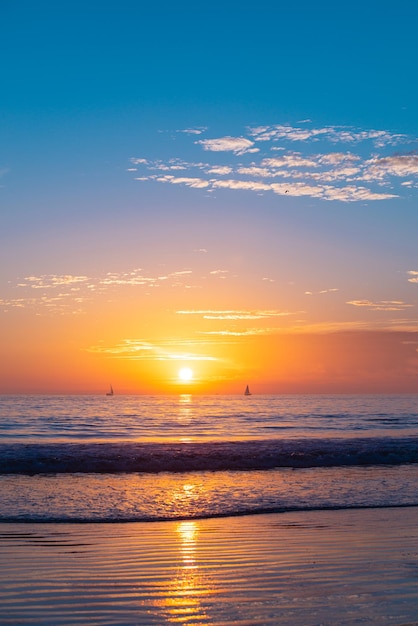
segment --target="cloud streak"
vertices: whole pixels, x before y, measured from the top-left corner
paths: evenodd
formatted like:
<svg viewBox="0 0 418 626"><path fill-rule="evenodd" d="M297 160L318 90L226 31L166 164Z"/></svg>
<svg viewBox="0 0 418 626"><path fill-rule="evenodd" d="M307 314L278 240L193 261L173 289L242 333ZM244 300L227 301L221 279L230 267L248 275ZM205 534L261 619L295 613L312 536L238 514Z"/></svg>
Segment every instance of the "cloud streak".
<svg viewBox="0 0 418 626"><path fill-rule="evenodd" d="M287 311L273 310L248 310L250 311L242 310L179 310L175 313L182 315L192 315L201 317L208 320L253 320L273 318L287 316L294 314Z"/></svg>
<svg viewBox="0 0 418 626"><path fill-rule="evenodd" d="M367 300L353 300L346 303L352 305L356 307L360 307L365 308L372 311L388 311L392 312L397 311L402 311L409 308L413 307L414 305L397 300L379 301L374 302Z"/></svg>
<svg viewBox="0 0 418 626"><path fill-rule="evenodd" d="M216 357L190 350L190 347L205 349L208 344L204 342L192 342L185 340L179 340L175 342L159 342L145 341L137 339L126 339L119 343L112 345L100 345L90 346L87 351L93 353L106 355L112 358L140 361L171 361L175 360L184 361L217 361Z"/></svg>

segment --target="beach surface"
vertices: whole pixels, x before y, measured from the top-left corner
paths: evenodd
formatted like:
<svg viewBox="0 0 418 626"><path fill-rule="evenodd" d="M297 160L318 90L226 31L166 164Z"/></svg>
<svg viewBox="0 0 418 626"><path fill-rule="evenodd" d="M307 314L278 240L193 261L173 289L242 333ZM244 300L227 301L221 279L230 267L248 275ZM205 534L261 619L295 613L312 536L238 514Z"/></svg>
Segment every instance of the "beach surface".
<svg viewBox="0 0 418 626"><path fill-rule="evenodd" d="M0 623L49 625L79 624L100 625L207 624L322 626L363 624L404 626L418 623L418 507L397 507L387 508L293 512L183 521L111 523L4 523L0 525Z"/></svg>

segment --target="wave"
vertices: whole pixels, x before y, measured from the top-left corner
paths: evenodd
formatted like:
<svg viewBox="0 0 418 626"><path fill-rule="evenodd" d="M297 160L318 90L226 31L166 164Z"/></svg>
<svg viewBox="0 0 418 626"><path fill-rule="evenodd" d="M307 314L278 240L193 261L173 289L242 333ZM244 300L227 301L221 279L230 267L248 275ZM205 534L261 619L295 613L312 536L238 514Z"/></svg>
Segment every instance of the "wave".
<svg viewBox="0 0 418 626"><path fill-rule="evenodd" d="M0 523L53 523L57 524L64 523L78 524L103 523L107 524L112 523L159 522L176 521L176 522L192 520L225 518L230 517L242 517L252 515L258 515L279 514L295 512L363 510L376 509L395 509L418 508L418 502L402 504L383 504L359 505L355 504L322 506L309 505L289 506L279 506L248 508L244 507L240 510L220 512L209 512L194 514L179 515L174 514L162 515L110 515L82 516L70 515L66 516L26 514L18 515L0 515ZM2 533L0 528L0 538Z"/></svg>
<svg viewBox="0 0 418 626"><path fill-rule="evenodd" d="M237 471L265 470L282 467L299 468L386 465L397 465L418 463L418 438L356 438L352 439L319 439L244 441L157 443L98 443L0 444L0 475L13 474L33 475L38 474L103 473L144 473L208 471Z"/></svg>

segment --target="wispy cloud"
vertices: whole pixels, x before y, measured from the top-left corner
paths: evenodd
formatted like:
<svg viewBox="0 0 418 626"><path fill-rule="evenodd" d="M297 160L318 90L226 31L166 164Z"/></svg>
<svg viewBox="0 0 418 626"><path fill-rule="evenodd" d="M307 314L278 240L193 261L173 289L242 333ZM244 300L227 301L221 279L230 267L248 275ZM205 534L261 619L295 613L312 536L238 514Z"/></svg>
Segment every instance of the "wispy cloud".
<svg viewBox="0 0 418 626"><path fill-rule="evenodd" d="M43 313L58 315L78 315L83 313L85 305L90 299L89 297L76 296L72 293L60 293L54 296L47 296L43 295L38 297L4 298L0 298L0 310L6 313L15 309L26 309L33 312L36 315L40 315L42 310Z"/></svg>
<svg viewBox="0 0 418 626"><path fill-rule="evenodd" d="M251 320L272 318L286 316L294 314L287 311L273 310L251 310L249 311L241 310L179 310L175 313L183 315L193 315L202 317L203 319L214 320Z"/></svg>
<svg viewBox="0 0 418 626"><path fill-rule="evenodd" d="M397 300L379 301L374 302L367 300L353 300L346 303L358 307L363 307L373 311L402 311L409 308L413 307L414 305Z"/></svg>
<svg viewBox="0 0 418 626"><path fill-rule="evenodd" d="M369 321L363 320L354 320L332 321L312 322L302 321L281 327L259 327L240 329L223 329L207 331L202 331L198 334L216 337L235 337L238 341L240 337L280 335L281 334L328 334L346 332L365 331L369 332L378 331L405 332L418 332L418 319L400 318L391 318L387 319L375 320L371 328Z"/></svg>
<svg viewBox="0 0 418 626"><path fill-rule="evenodd" d="M156 274L149 274L140 268L137 268L127 272L109 272L99 276L92 276L64 274L60 275L56 274L29 275L11 285L11 290L20 292L17 297L0 298L0 310L6 311L17 308L22 309L26 308L37 312L60 313L80 313L88 302L90 302L95 294L102 294L111 293L116 289L124 288L128 289L139 288L145 289L146 293L153 289L158 289L164 286L189 289L196 285L190 282L193 274L192 269L181 269L165 273Z"/></svg>
<svg viewBox="0 0 418 626"><path fill-rule="evenodd" d="M410 270L406 273L411 276L408 278L408 282L414 283L418 283L418 271L416 270Z"/></svg>
<svg viewBox="0 0 418 626"><path fill-rule="evenodd" d="M237 155L241 155L247 153L259 152L259 148L254 148L254 142L244 137L233 137L227 136L224 137L213 139L200 140L194 143L201 145L205 151L221 152L230 151Z"/></svg>
<svg viewBox="0 0 418 626"><path fill-rule="evenodd" d="M278 184L274 183L264 183L253 180L242 180L236 179L218 180L214 179L208 180L200 178L179 178L172 176L156 177L157 182L176 184L184 184L187 186L197 188L206 188L210 190L223 189L262 192L267 191L283 196L287 195L297 197L301 197L305 196L327 200L340 200L346 202L353 201L384 200L397 197L396 194L371 192L368 188L353 185L342 187L334 187L327 185L318 185L295 182Z"/></svg>
<svg viewBox="0 0 418 626"><path fill-rule="evenodd" d="M20 287L30 287L34 289L54 289L58 287L85 284L89 280L87 276L59 275L51 274L50 275L32 276L28 276L24 278L23 282L17 284Z"/></svg>
<svg viewBox="0 0 418 626"><path fill-rule="evenodd" d="M267 193L290 197L309 197L329 201L356 202L379 201L395 198L418 185L418 156L414 150L403 153L390 153L395 145L416 143L416 139L384 130L365 130L346 127L332 127L316 128L306 121L306 126L275 125L247 129L246 136L226 136L198 140L190 143L189 150L195 155L197 147L211 157L211 162L201 162L198 156L193 162L176 156L165 161L157 160L151 161L143 157L130 159L139 175L135 176L136 180L186 186L212 193L223 189L246 192Z"/></svg>
<svg viewBox="0 0 418 626"><path fill-rule="evenodd" d="M14 309L26 309L38 315L42 313L57 315L79 315L83 312L87 303L91 301L91 285L87 276L71 275L44 274L39 276L29 275L12 286L12 290L18 290L20 294L16 297L0 298L0 310L6 313Z"/></svg>
<svg viewBox="0 0 418 626"><path fill-rule="evenodd" d="M213 361L217 360L214 356L195 351L198 349L203 350L207 348L208 344L204 342L180 340L175 342L171 341L167 342L153 342L134 339L126 339L117 344L109 345L100 344L88 347L87 352L103 354L113 358L132 360L161 361L171 361L175 360L184 361Z"/></svg>
<svg viewBox="0 0 418 626"><path fill-rule="evenodd" d="M371 328L370 323L365 320L326 321L313 323L305 323L285 329L286 333L308 334L312 333L317 334L325 334L345 332L365 331L369 332L378 331L405 332L418 332L418 319L393 319L389 319L375 320Z"/></svg>
<svg viewBox="0 0 418 626"><path fill-rule="evenodd" d="M249 134L257 141L276 141L285 140L293 142L326 140L333 143L358 143L366 141L372 141L377 147L381 147L385 145L395 145L403 142L407 140L406 136L401 134L397 134L382 130L364 130L352 127L329 126L321 128L298 127L294 127L290 125L274 125L270 126L262 126L249 129Z"/></svg>
<svg viewBox="0 0 418 626"><path fill-rule="evenodd" d="M179 130L176 132L183 133L190 135L199 135L205 132L208 129L205 127L198 127L194 128L189 128L181 130Z"/></svg>
<svg viewBox="0 0 418 626"><path fill-rule="evenodd" d="M305 295L321 295L329 293L333 293L339 291L339 289L337 288L328 288L330 289L325 289L318 291L312 292L314 291L305 291Z"/></svg>
<svg viewBox="0 0 418 626"><path fill-rule="evenodd" d="M189 187L196 188L206 188L210 186L210 182L203 179L198 178L186 177L176 177L172 175L167 175L155 178L159 182L163 182L178 185L178 184L182 185L183 184Z"/></svg>
<svg viewBox="0 0 418 626"><path fill-rule="evenodd" d="M210 275L215 276L222 278L224 278L229 274L229 270L218 269L210 271Z"/></svg>
<svg viewBox="0 0 418 626"><path fill-rule="evenodd" d="M199 334L211 336L226 337L246 337L257 336L276 335L281 332L285 332L283 328L248 328L243 330L233 329L226 329L214 331L203 331Z"/></svg>

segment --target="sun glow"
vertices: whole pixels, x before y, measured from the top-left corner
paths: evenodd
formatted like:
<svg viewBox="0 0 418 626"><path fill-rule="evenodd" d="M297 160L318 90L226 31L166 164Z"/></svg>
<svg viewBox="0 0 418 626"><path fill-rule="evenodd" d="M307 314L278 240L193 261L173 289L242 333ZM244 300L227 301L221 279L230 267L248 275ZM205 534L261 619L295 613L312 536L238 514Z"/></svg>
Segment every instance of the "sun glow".
<svg viewBox="0 0 418 626"><path fill-rule="evenodd" d="M178 373L179 378L182 382L186 382L191 381L193 377L193 373L191 369L186 367L181 369L180 369Z"/></svg>

